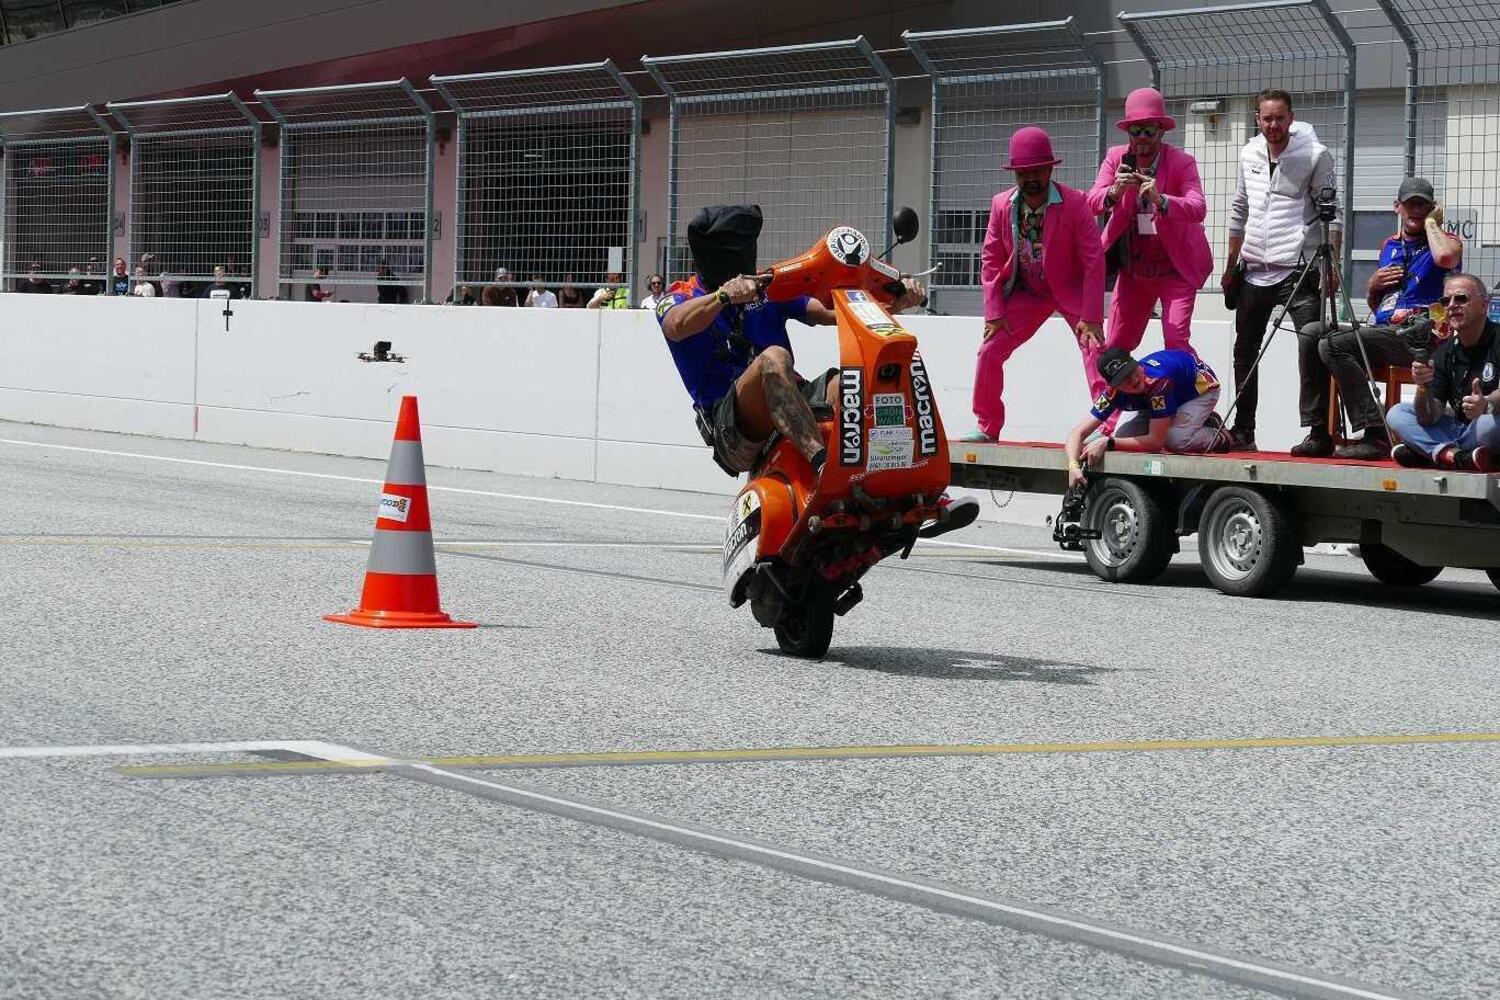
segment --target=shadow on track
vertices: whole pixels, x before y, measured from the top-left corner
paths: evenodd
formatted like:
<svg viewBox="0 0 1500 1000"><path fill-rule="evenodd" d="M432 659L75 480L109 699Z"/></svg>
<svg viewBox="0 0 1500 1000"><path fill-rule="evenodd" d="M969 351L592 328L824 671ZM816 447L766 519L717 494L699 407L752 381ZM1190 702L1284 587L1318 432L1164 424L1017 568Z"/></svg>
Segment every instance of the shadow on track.
<svg viewBox="0 0 1500 1000"><path fill-rule="evenodd" d="M927 679L1046 683L1050 684L1093 686L1092 677L1117 672L1117 669L1061 661L962 650L906 647L850 647L830 650L823 663L838 663L850 668L873 671L907 677ZM780 655L779 650L764 650Z"/></svg>

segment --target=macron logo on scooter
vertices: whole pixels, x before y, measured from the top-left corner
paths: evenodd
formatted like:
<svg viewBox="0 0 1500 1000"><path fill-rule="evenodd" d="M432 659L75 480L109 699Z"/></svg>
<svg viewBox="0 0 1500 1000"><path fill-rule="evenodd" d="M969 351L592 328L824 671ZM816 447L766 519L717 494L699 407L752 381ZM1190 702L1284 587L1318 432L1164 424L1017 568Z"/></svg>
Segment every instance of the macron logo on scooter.
<svg viewBox="0 0 1500 1000"><path fill-rule="evenodd" d="M911 386L919 434L920 453L925 456L935 455L938 450L934 411L929 378L925 370L925 366L919 354L914 354L911 363Z"/></svg>
<svg viewBox="0 0 1500 1000"><path fill-rule="evenodd" d="M840 381L841 407L840 412L840 466L862 466L864 461L863 420L863 369L855 367L841 368Z"/></svg>

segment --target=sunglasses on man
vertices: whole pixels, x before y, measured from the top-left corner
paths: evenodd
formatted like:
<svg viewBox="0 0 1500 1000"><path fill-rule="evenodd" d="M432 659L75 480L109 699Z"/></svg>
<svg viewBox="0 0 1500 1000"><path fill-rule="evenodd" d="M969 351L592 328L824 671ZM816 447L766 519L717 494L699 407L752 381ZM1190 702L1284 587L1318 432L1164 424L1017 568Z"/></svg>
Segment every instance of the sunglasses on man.
<svg viewBox="0 0 1500 1000"><path fill-rule="evenodd" d="M1441 297L1436 301L1446 306L1457 305L1467 305L1471 300L1470 295L1462 293L1457 293L1450 295Z"/></svg>
<svg viewBox="0 0 1500 1000"><path fill-rule="evenodd" d="M1129 128L1128 133L1132 138L1155 137L1161 130L1158 125L1150 124L1134 125Z"/></svg>

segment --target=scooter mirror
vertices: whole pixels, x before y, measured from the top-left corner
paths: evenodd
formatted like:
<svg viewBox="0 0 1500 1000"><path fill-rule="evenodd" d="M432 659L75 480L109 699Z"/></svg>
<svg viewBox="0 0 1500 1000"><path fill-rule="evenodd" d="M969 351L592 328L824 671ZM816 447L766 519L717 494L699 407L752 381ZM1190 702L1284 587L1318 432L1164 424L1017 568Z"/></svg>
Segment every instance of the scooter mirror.
<svg viewBox="0 0 1500 1000"><path fill-rule="evenodd" d="M919 219L915 211L909 207L902 207L895 214L892 221L892 228L898 244L910 242L916 238L920 229Z"/></svg>

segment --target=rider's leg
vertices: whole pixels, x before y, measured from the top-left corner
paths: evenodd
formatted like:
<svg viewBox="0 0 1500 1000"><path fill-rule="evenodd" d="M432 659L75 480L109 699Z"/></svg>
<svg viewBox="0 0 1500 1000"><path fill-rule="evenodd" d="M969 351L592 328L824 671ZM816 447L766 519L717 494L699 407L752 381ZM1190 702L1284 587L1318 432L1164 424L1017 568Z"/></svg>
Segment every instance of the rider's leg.
<svg viewBox="0 0 1500 1000"><path fill-rule="evenodd" d="M824 438L810 406L802 394L789 352L780 347L770 347L759 354L735 383L736 422L744 435L754 440L765 440L777 431L795 446L815 466L820 453L826 452Z"/></svg>

